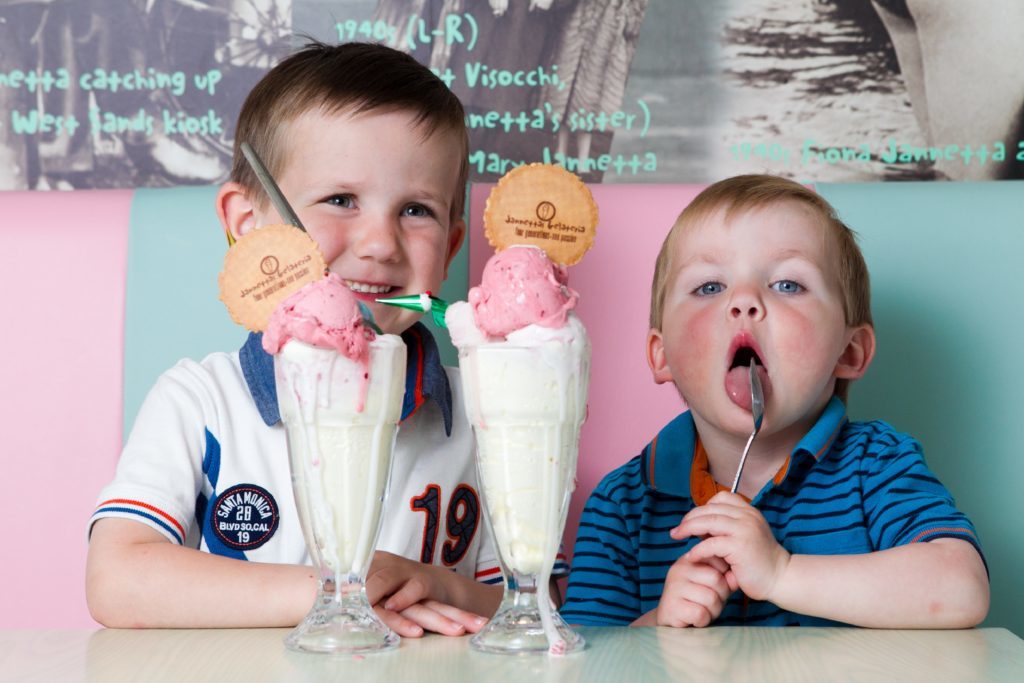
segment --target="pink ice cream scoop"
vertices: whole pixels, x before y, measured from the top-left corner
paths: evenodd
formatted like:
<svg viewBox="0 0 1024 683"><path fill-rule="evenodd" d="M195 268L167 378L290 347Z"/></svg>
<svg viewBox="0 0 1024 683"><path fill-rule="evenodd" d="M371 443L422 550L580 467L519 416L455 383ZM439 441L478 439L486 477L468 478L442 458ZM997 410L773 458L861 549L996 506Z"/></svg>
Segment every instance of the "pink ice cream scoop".
<svg viewBox="0 0 1024 683"><path fill-rule="evenodd" d="M277 354L290 339L295 339L320 348L334 349L340 354L365 365L369 358L369 342L375 338L373 331L364 326L357 299L338 275L331 273L324 278L306 285L284 300L271 315L263 335L263 347L269 354Z"/></svg>
<svg viewBox="0 0 1024 683"><path fill-rule="evenodd" d="M564 327L569 311L575 307L579 297L577 293L568 287L566 270L550 261L542 249L526 246L514 246L499 252L490 258L484 268L480 285L469 290L468 297L477 326L490 337L505 337L510 333L531 324L552 328Z"/></svg>

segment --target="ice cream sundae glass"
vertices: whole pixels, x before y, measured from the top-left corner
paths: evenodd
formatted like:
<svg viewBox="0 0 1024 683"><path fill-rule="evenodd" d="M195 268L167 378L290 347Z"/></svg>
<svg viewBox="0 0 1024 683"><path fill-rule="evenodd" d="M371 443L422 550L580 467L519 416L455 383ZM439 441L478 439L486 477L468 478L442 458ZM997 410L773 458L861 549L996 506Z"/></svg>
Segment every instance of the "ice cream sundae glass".
<svg viewBox="0 0 1024 683"><path fill-rule="evenodd" d="M502 604L488 625L471 639L473 649L504 653L535 652L565 653L582 648L584 640L561 619L550 598L549 585L575 480L580 428L585 418L590 352L586 331L573 311L578 295L567 286L564 269L552 263L540 248L514 245L493 256L485 268L480 286L470 290L468 302L452 303L445 318L454 344L458 347L467 414L476 436L478 469L488 518L497 542L506 584Z"/></svg>
<svg viewBox="0 0 1024 683"><path fill-rule="evenodd" d="M337 275L331 275L307 285L283 301L271 315L263 339L264 349L273 354L278 401L287 436L294 493L303 534L320 582L313 609L284 641L290 649L329 653L360 653L395 647L400 639L374 613L364 591L364 583L377 540L403 397L406 347L397 335L376 335L364 323L355 298Z"/></svg>

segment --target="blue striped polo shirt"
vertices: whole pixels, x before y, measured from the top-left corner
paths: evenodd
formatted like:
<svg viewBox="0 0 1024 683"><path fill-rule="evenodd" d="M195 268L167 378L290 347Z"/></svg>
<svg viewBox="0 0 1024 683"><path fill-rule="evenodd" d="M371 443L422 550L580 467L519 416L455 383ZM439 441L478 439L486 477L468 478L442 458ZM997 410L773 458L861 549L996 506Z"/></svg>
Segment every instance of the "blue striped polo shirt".
<svg viewBox="0 0 1024 683"><path fill-rule="evenodd" d="M841 400L833 396L815 425L795 447L778 484L770 480L751 502L764 516L780 545L793 554L860 554L942 537L961 538L981 549L972 523L955 506L952 496L925 465L919 442L881 421L850 422ZM668 568L699 541L696 537L675 541L668 534L695 505L690 490L690 475L697 434L691 414L685 411L664 427L639 455L606 476L592 493L581 517L565 603L561 611L567 622L583 625L625 625L658 606ZM737 590L731 595L715 623L722 625L836 625L829 620L788 612L766 601L753 601Z"/></svg>

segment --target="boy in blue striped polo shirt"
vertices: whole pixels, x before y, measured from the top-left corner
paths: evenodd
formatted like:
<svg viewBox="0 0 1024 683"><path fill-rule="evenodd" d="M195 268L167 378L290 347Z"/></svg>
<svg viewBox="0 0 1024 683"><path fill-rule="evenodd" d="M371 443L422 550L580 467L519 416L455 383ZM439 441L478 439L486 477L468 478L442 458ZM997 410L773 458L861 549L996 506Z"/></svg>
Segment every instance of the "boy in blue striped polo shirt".
<svg viewBox="0 0 1024 683"><path fill-rule="evenodd" d="M990 599L987 574L974 528L924 463L919 443L880 421L858 423L847 420L844 403L849 383L865 373L875 352L867 269L853 235L823 198L797 183L776 177L752 175L726 179L707 188L682 213L665 240L655 266L647 356L656 383L673 382L690 408L664 427L639 455L605 477L590 497L582 516L563 615L574 624L700 626L715 624L797 625L842 624L896 628L950 628L974 626L986 616ZM755 358L765 397L764 422L752 445L737 493L728 490L752 427L749 364Z"/></svg>

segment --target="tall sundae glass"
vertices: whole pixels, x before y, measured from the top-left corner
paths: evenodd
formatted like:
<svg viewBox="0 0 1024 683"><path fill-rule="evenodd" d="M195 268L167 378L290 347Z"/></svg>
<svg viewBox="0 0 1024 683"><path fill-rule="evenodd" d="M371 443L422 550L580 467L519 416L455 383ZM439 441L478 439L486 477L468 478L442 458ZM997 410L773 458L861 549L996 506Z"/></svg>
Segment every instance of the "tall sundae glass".
<svg viewBox="0 0 1024 683"><path fill-rule="evenodd" d="M561 619L550 598L549 585L574 485L580 429L586 415L590 349L585 329L572 310L579 296L567 286L565 272L536 247L513 246L493 256L485 268L480 286L470 290L469 301L450 305L445 318L459 355L467 415L476 435L478 468L488 519L496 539L505 580L503 601L490 623L470 640L476 650L504 653L541 652L566 653L583 647L583 639Z"/></svg>
<svg viewBox="0 0 1024 683"><path fill-rule="evenodd" d="M380 528L382 507L389 480L393 449L403 401L406 347L396 335L376 335L364 325L356 299L336 274L323 279L307 285L285 300L272 314L263 340L265 349L273 355L279 408L286 429L294 493L301 525L319 583L317 598L309 614L285 639L286 646L295 650L326 653L362 653L396 647L400 639L374 614L363 587Z"/></svg>

